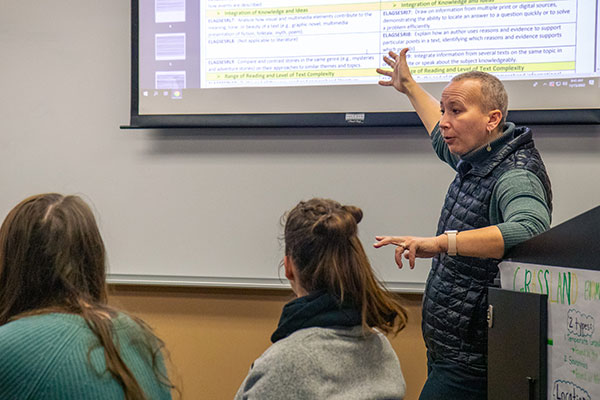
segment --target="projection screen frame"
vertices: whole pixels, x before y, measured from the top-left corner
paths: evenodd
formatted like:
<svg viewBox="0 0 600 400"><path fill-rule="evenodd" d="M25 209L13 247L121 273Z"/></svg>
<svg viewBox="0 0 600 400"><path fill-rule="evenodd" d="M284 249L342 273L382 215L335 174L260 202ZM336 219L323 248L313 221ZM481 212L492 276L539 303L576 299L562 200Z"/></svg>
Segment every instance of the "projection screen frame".
<svg viewBox="0 0 600 400"><path fill-rule="evenodd" d="M262 127L345 127L368 126L372 127L415 126L422 126L416 112L363 112L351 110L344 113L294 113L212 114L139 114L139 0L131 0L131 81L130 124L121 126L121 129L221 128ZM600 124L600 104L598 108L548 109L509 110L508 119L517 124L540 125L561 125ZM361 119L347 118L351 114L361 114Z"/></svg>

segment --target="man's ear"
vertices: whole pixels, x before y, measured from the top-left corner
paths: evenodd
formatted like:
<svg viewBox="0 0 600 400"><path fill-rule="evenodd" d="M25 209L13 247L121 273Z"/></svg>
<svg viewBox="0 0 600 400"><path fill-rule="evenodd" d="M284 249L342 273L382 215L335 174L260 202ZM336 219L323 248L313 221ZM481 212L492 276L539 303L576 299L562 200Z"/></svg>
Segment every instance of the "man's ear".
<svg viewBox="0 0 600 400"><path fill-rule="evenodd" d="M500 110L496 109L497 110L493 110L488 113L488 117L487 130L490 132L495 130L499 125L502 119L502 113ZM502 130L502 127L499 128Z"/></svg>
<svg viewBox="0 0 600 400"><path fill-rule="evenodd" d="M285 276L289 281L294 281L295 277L293 265L293 261L292 261L290 256L286 255L285 255L283 260L284 264Z"/></svg>

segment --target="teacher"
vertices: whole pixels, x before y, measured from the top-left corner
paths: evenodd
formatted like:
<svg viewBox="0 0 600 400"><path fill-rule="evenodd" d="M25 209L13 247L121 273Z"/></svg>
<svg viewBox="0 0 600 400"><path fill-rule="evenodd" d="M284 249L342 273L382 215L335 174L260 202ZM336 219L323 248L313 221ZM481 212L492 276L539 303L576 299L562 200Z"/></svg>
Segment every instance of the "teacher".
<svg viewBox="0 0 600 400"><path fill-rule="evenodd" d="M508 249L548 229L551 221L552 199L551 186L543 161L533 142L531 129L506 122L508 96L501 81L488 73L473 71L455 76L443 91L439 102L414 80L407 64L405 47L399 54L392 52L383 59L393 70L376 69L378 73L391 78L378 83L383 86L391 86L407 96L429 134L437 156L457 172L448 190L439 220L436 237L395 236L376 236L375 248L395 244L395 261L401 268L403 256L413 269L416 257L433 257L431 270L427 279L423 301L422 329L428 357L428 376L419 400L442 399L487 399L487 287L491 285L498 272L498 263Z"/></svg>

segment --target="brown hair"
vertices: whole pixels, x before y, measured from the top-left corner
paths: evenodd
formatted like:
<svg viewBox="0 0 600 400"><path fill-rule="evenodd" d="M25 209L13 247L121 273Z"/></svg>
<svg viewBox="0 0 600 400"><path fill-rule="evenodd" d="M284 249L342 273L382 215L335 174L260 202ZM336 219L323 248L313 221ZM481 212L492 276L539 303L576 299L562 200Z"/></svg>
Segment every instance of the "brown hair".
<svg viewBox="0 0 600 400"><path fill-rule="evenodd" d="M499 125L501 130L506 121L508 106L508 96L505 88L502 82L494 75L481 71L474 70L468 72L462 73L453 77L451 82L456 82L464 80L475 80L480 82L481 98L480 104L483 112L488 112L497 109L501 111L502 115L502 119Z"/></svg>
<svg viewBox="0 0 600 400"><path fill-rule="evenodd" d="M337 297L341 303L350 302L361 311L363 328L368 329L375 327L384 332L396 334L405 327L407 320L406 311L394 295L382 287L376 278L357 234L357 225L361 220L363 215L361 209L354 206L344 205L332 200L319 198L301 202L284 216L285 222L284 230L285 254L291 258L298 271L300 284L308 292L323 290Z"/></svg>
<svg viewBox="0 0 600 400"><path fill-rule="evenodd" d="M107 305L107 289L105 279L105 247L92 212L88 205L79 197L50 193L32 196L22 201L9 212L0 229L0 326L22 317L53 312L62 312L80 315L98 339L104 350L106 366L112 376L123 388L127 400L146 400L143 390L122 358L113 340L112 317L116 316L117 311ZM155 336L147 325L140 319L130 316L142 329L142 342L152 356L153 369L159 380L169 387L173 388L167 377L158 369L157 360L164 346L163 342Z"/></svg>

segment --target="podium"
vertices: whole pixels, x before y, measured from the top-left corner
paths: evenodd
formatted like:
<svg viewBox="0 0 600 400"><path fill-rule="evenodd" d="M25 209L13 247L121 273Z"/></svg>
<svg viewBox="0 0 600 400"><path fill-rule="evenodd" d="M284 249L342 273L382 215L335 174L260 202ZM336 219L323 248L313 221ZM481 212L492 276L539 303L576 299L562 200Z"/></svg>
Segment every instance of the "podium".
<svg viewBox="0 0 600 400"><path fill-rule="evenodd" d="M511 249L500 266L501 288L488 288L488 400L511 399L575 399L588 400L600 398L600 206L557 226Z"/></svg>
<svg viewBox="0 0 600 400"><path fill-rule="evenodd" d="M524 293L494 288L490 288L488 294L489 307L488 316L488 400L539 400L546 399L547 379L547 354L546 350L547 338L547 296L533 293ZM515 330L526 329L526 334L516 334Z"/></svg>

